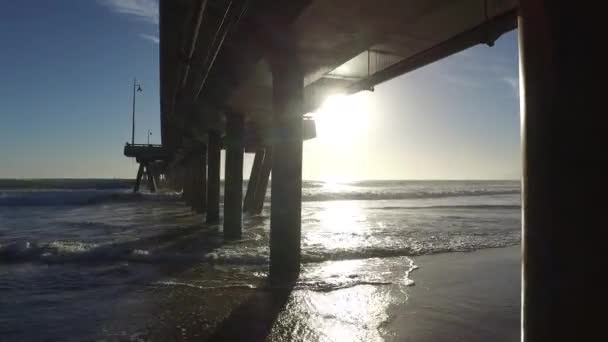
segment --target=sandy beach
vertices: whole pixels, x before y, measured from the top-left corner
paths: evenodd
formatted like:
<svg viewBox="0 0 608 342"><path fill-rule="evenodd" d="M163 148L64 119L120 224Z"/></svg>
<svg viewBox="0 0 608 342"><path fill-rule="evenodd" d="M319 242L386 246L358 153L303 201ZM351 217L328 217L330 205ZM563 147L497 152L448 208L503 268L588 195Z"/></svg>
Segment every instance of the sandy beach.
<svg viewBox="0 0 608 342"><path fill-rule="evenodd" d="M331 291L248 289L203 290L184 287L172 293L171 301L156 308L160 310L155 323L149 322L146 332L130 335L147 340L216 341L230 340L265 341L508 341L519 341L520 305L520 247L496 248L463 253L447 253L417 257L413 261L420 267L410 275L416 285L404 287L392 284L376 285L362 285Z"/></svg>
<svg viewBox="0 0 608 342"><path fill-rule="evenodd" d="M393 318L388 327L392 334L386 337L390 341L520 341L520 297L521 293L520 274L520 246L515 247L488 249L465 253L450 253L418 257L413 260L420 268L411 275L417 284L408 289L408 302L388 309Z"/></svg>

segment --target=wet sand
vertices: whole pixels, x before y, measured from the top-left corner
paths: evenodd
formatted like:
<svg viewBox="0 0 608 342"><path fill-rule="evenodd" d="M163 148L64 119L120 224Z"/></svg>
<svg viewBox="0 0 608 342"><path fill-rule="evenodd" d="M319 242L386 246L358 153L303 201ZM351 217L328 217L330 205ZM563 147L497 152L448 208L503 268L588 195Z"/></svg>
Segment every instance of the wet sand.
<svg viewBox="0 0 608 342"><path fill-rule="evenodd" d="M306 290L232 289L203 290L189 287L173 287L169 296L157 309L156 318L148 322L146 330L130 336L144 340L223 341L449 341L519 341L520 301L520 247L516 246L461 253L448 253L417 257L413 260L420 268L409 275L415 282L415 286L379 285L361 285L343 289L324 292ZM157 298L166 298L164 293Z"/></svg>
<svg viewBox="0 0 608 342"><path fill-rule="evenodd" d="M520 341L520 296L521 292L520 271L520 246L505 248L488 249L467 253L450 253L418 257L413 259L420 268L411 275L417 285L408 289L408 302L389 308L389 315L393 318L388 327L389 333L386 337L386 341L491 341L495 342Z"/></svg>

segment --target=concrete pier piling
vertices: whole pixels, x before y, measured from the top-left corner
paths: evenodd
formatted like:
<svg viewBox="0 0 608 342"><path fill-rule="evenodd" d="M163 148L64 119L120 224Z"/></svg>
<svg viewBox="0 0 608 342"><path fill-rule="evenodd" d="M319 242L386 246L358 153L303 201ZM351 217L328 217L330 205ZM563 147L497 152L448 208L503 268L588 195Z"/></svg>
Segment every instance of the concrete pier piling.
<svg viewBox="0 0 608 342"><path fill-rule="evenodd" d="M147 166L147 169L152 181L153 181L151 192L155 192L157 191L159 187L161 182L160 177L161 179L161 172L158 168L157 164L153 162L149 162Z"/></svg>
<svg viewBox="0 0 608 342"><path fill-rule="evenodd" d="M154 168L150 163L142 161L139 164L136 180L133 191L135 193L139 192L140 186L141 186L141 182L144 177L144 175L150 192L156 192L158 182L158 178Z"/></svg>
<svg viewBox="0 0 608 342"><path fill-rule="evenodd" d="M184 161L183 176L183 199L187 205L193 208L194 202L194 194L195 182L194 177L195 179L194 172L194 160L191 155Z"/></svg>
<svg viewBox="0 0 608 342"><path fill-rule="evenodd" d="M242 232L242 206L243 197L242 193L243 179L243 171L244 143L243 139L244 121L243 115L239 113L229 113L227 117L225 146L226 150L225 171L224 198L224 237L227 239L240 239Z"/></svg>
<svg viewBox="0 0 608 342"><path fill-rule="evenodd" d="M210 131L208 135L207 155L208 159L208 171L207 194L207 209L206 222L212 224L219 223L220 215L220 176L221 164L220 166L221 158L221 141L220 134L216 131Z"/></svg>
<svg viewBox="0 0 608 342"><path fill-rule="evenodd" d="M261 168L260 172L259 181L256 188L255 197L253 202L252 211L250 211L254 214L260 214L263 208L272 167L272 148L267 146L264 150L264 157Z"/></svg>
<svg viewBox="0 0 608 342"><path fill-rule="evenodd" d="M257 189L259 186L261 172L265 151L263 148L259 148L255 153L254 161L252 166L245 197L243 207L243 211L247 213L253 213L254 209Z"/></svg>
<svg viewBox="0 0 608 342"><path fill-rule="evenodd" d="M156 176L154 172L153 166L150 165L150 163L145 163L145 171L147 179L149 190L149 191L153 193L156 192L157 188L157 181Z"/></svg>
<svg viewBox="0 0 608 342"><path fill-rule="evenodd" d="M192 204L193 210L199 213L205 212L207 199L206 188L207 183L206 158L206 148L202 148L201 150L196 152L192 157L192 179L193 183L192 196Z"/></svg>
<svg viewBox="0 0 608 342"><path fill-rule="evenodd" d="M606 265L605 249L606 213L605 185L608 166L606 154L606 127L598 122L605 114L605 96L600 89L598 72L603 69L605 61L600 62L602 31L597 28L598 21L593 16L602 12L599 4L591 6L558 1L537 0L533 1L520 1L519 26L523 164L523 312L523 341L579 341L594 340L605 334L605 313L605 282L600 279Z"/></svg>
<svg viewBox="0 0 608 342"><path fill-rule="evenodd" d="M137 173L135 185L133 191L135 193L139 192L140 184L141 184L141 180L143 176L144 169L144 165L141 163L139 163L139 165Z"/></svg>
<svg viewBox="0 0 608 342"><path fill-rule="evenodd" d="M302 161L302 152L303 88L304 84L303 73L296 54L295 40L287 26L278 30L282 33L277 35L270 61L272 74L273 96L273 116L274 122L271 197L270 252L270 264L269 271L271 284L281 285L294 281L299 276L300 266Z"/></svg>

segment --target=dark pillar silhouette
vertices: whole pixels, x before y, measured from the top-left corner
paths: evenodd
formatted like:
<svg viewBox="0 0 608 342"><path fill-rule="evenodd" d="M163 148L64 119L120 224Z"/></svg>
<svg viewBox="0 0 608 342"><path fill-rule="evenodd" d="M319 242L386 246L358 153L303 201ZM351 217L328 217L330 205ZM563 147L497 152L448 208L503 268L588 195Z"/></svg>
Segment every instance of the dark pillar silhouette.
<svg viewBox="0 0 608 342"><path fill-rule="evenodd" d="M225 173L224 198L224 237L227 239L240 239L242 232L242 209L243 163L244 150L243 141L244 119L241 113L228 113L227 117L225 146L226 150Z"/></svg>
<svg viewBox="0 0 608 342"><path fill-rule="evenodd" d="M153 192L155 192L161 186L161 182L160 180L161 176L161 171L158 164L154 162L150 162L147 167L152 176L154 182L153 187L154 188Z"/></svg>
<svg viewBox="0 0 608 342"><path fill-rule="evenodd" d="M297 40L290 31L290 27L286 25L277 29L276 40L270 58L273 86L273 118L274 122L273 143L273 154L271 196L270 261L269 275L272 284L281 285L294 281L298 277L300 268L301 210L302 144L303 90L303 74L297 58L295 45Z"/></svg>
<svg viewBox="0 0 608 342"><path fill-rule="evenodd" d="M133 192L136 193L138 192L140 187L141 181L143 175L144 167L143 163L139 163L138 172L137 171L136 181Z"/></svg>
<svg viewBox="0 0 608 342"><path fill-rule="evenodd" d="M252 212L255 204L256 191L260 181L261 169L264 157L265 150L262 148L256 150L253 164L251 170L246 193L243 206L243 212Z"/></svg>
<svg viewBox="0 0 608 342"><path fill-rule="evenodd" d="M265 148L264 157L260 172L258 184L256 187L254 202L252 206L252 214L258 214L262 211L266 195L268 184L272 166L272 150L269 146Z"/></svg>
<svg viewBox="0 0 608 342"><path fill-rule="evenodd" d="M206 208L206 149L202 149L202 150L195 153L192 158L193 189L192 198L192 205L194 210L199 213L203 213Z"/></svg>
<svg viewBox="0 0 608 342"><path fill-rule="evenodd" d="M207 149L205 144L201 151L201 155L200 160L201 164L200 173L201 182L200 187L201 206L202 208L201 212L205 212L207 205Z"/></svg>
<svg viewBox="0 0 608 342"><path fill-rule="evenodd" d="M183 200L188 206L192 207L193 203L193 177L192 158L188 157L184 161L183 171L182 175L183 185Z"/></svg>
<svg viewBox="0 0 608 342"><path fill-rule="evenodd" d="M220 179L221 145L221 141L220 134L215 131L209 131L208 152L207 154L208 158L208 173L207 196L207 209L206 222L212 224L219 223L220 215Z"/></svg>
<svg viewBox="0 0 608 342"><path fill-rule="evenodd" d="M605 335L605 300L606 284L601 278L606 269L605 232L608 227L606 204L606 180L608 169L606 146L607 127L601 123L606 114L605 96L597 83L599 72L604 69L605 60L600 65L598 52L603 44L596 16L601 12L599 3L578 3L549 0L520 0L519 32L522 115L523 172L523 341L591 341Z"/></svg>
<svg viewBox="0 0 608 342"><path fill-rule="evenodd" d="M154 167L148 162L147 161L144 165L149 189L152 193L156 192L157 186L156 178L154 170Z"/></svg>

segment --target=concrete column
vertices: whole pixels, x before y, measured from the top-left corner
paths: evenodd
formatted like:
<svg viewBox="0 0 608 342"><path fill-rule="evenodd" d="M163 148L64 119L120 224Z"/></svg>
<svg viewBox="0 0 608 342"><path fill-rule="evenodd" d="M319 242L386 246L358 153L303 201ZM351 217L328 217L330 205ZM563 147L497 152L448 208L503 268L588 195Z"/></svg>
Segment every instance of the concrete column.
<svg viewBox="0 0 608 342"><path fill-rule="evenodd" d="M578 3L548 0L519 1L520 85L523 155L523 341L591 341L605 335L605 299L606 284L601 278L606 269L606 232L608 225L606 210L606 177L608 173L606 125L601 123L606 114L605 93L602 86L597 84L599 72L605 68L605 60L599 61L603 31L596 26L599 22L594 16L602 14L599 3Z"/></svg>
<svg viewBox="0 0 608 342"><path fill-rule="evenodd" d="M259 185L261 170L265 152L263 148L256 149L254 161L252 166L245 197L243 208L244 212L252 212L255 203L255 199L257 188Z"/></svg>
<svg viewBox="0 0 608 342"><path fill-rule="evenodd" d="M155 190L157 190L162 186L161 183L161 170L158 163L152 163L150 167L151 167L154 180L155 188Z"/></svg>
<svg viewBox="0 0 608 342"><path fill-rule="evenodd" d="M193 182L192 205L194 210L199 213L203 213L206 208L206 149L203 149L205 152L199 151L194 154L192 158L192 178Z"/></svg>
<svg viewBox="0 0 608 342"><path fill-rule="evenodd" d="M183 192L185 187L186 173L185 161L183 161L180 165L176 167L175 171L175 181L176 189L177 191L181 191ZM182 192L182 199L185 200L184 195Z"/></svg>
<svg viewBox="0 0 608 342"><path fill-rule="evenodd" d="M242 193L243 179L243 164L244 148L243 141L244 119L241 113L229 113L227 117L225 146L226 150L225 173L224 196L224 237L227 239L240 239L242 232L242 203L243 197Z"/></svg>
<svg viewBox="0 0 608 342"><path fill-rule="evenodd" d="M212 224L219 223L220 215L220 179L221 145L221 141L220 134L215 131L209 131L208 154L208 174L207 197L207 209L206 222Z"/></svg>
<svg viewBox="0 0 608 342"><path fill-rule="evenodd" d="M189 156L184 162L182 175L183 193L183 200L188 206L192 206L193 202L193 184L192 177L193 179L192 164L192 160Z"/></svg>
<svg viewBox="0 0 608 342"><path fill-rule="evenodd" d="M194 210L196 205L197 197L197 188L198 184L197 179L198 167L201 165L197 161L197 156L191 155L189 160L188 175L188 183L190 188L189 193L189 203L190 207Z"/></svg>
<svg viewBox="0 0 608 342"><path fill-rule="evenodd" d="M205 212L207 207L207 148L205 144L201 149L200 164L201 162L200 169L200 177L201 181L200 186L201 208L202 208L201 212Z"/></svg>
<svg viewBox="0 0 608 342"><path fill-rule="evenodd" d="M258 183L256 190L254 201L252 208L252 214L258 214L262 211L267 190L270 175L272 166L272 149L266 146Z"/></svg>
<svg viewBox="0 0 608 342"><path fill-rule="evenodd" d="M170 185L172 189L172 190L177 192L182 191L181 168L182 167L176 166L171 169L169 174L168 174L170 181Z"/></svg>
<svg viewBox="0 0 608 342"><path fill-rule="evenodd" d="M151 166L151 163L145 163L145 171L147 176L147 180L149 189L152 193L156 192L157 185L156 181L156 177L155 175L153 166Z"/></svg>
<svg viewBox="0 0 608 342"><path fill-rule="evenodd" d="M144 167L143 163L139 163L138 172L137 171L136 182L134 188L134 193L137 193L139 190L141 181L143 174Z"/></svg>
<svg viewBox="0 0 608 342"><path fill-rule="evenodd" d="M296 55L296 40L290 32L290 27L283 27L277 30L279 33L270 60L273 82L273 114L274 118L271 200L272 205L270 235L270 281L274 284L283 284L294 281L298 277L300 268L301 208L302 164L302 128L303 106L303 74Z"/></svg>
<svg viewBox="0 0 608 342"><path fill-rule="evenodd" d="M175 191L176 188L175 183L174 171L173 168L167 169L166 168L164 175L165 181L167 188L173 191Z"/></svg>

